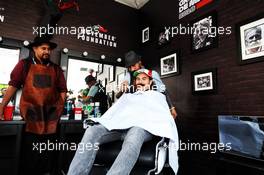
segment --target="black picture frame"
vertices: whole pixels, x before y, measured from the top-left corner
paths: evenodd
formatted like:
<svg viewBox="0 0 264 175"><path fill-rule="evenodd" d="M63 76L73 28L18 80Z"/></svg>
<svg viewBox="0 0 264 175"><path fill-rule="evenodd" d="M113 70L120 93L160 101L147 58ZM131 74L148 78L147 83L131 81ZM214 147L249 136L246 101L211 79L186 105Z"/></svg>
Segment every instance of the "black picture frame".
<svg viewBox="0 0 264 175"><path fill-rule="evenodd" d="M206 94L212 94L217 92L217 68L212 68L208 69L191 72L191 76L192 92L193 95Z"/></svg>
<svg viewBox="0 0 264 175"><path fill-rule="evenodd" d="M99 75L103 73L104 65L105 64L98 64L98 75Z"/></svg>
<svg viewBox="0 0 264 175"><path fill-rule="evenodd" d="M218 47L218 37L217 26L218 28L217 21L217 13L216 11L212 11L191 21L190 26L192 27L191 42L191 53L197 53L201 52L214 48ZM210 31L208 28L212 27ZM208 30L206 30L207 27Z"/></svg>
<svg viewBox="0 0 264 175"><path fill-rule="evenodd" d="M146 28L142 29L142 43L145 43L150 40L150 27L144 27Z"/></svg>
<svg viewBox="0 0 264 175"><path fill-rule="evenodd" d="M108 77L109 83L116 81L115 80L115 75L116 69L115 71L115 66L109 66L108 69Z"/></svg>
<svg viewBox="0 0 264 175"><path fill-rule="evenodd" d="M172 76L179 75L180 73L180 68L179 55L179 51L177 51L165 56L164 56L160 58L160 66L161 78L171 77Z"/></svg>
<svg viewBox="0 0 264 175"><path fill-rule="evenodd" d="M165 27L163 28L158 31L157 40L157 48L160 49L169 44L170 44L172 39L169 33L170 33L168 29L166 31Z"/></svg>
<svg viewBox="0 0 264 175"><path fill-rule="evenodd" d="M115 102L115 92L113 91L109 91L111 92L107 92L107 96L110 97L111 101L111 102Z"/></svg>
<svg viewBox="0 0 264 175"><path fill-rule="evenodd" d="M100 80L101 85L105 88L106 88L107 82L107 78L106 78L102 80Z"/></svg>
<svg viewBox="0 0 264 175"><path fill-rule="evenodd" d="M238 60L238 64L243 65L257 62L264 61L264 13L262 13L258 15L248 19L242 21L236 24L236 34L237 42Z"/></svg>

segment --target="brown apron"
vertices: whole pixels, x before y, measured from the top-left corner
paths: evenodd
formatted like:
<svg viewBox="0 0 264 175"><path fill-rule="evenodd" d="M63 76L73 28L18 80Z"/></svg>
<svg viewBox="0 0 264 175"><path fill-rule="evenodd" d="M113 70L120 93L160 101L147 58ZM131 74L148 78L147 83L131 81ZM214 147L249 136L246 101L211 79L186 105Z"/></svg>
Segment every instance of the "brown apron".
<svg viewBox="0 0 264 175"><path fill-rule="evenodd" d="M59 93L56 88L56 72L54 66L47 66L39 64L31 64L22 92L20 103L20 111L22 116L26 122L26 131L37 134L51 134L56 132L57 125L60 115L62 112L64 103Z"/></svg>

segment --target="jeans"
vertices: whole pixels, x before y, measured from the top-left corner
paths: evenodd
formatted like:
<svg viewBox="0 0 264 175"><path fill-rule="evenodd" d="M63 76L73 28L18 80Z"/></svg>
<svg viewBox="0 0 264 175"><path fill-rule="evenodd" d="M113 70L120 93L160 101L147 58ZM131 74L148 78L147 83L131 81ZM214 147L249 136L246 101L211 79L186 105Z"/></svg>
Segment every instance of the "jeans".
<svg viewBox="0 0 264 175"><path fill-rule="evenodd" d="M125 130L116 130L108 131L104 126L99 124L100 125L95 125L88 128L85 133L82 139L81 144L86 144L93 145L106 143L118 140L124 140L122 146L121 150L110 169L106 175L128 175L131 171L135 164L139 156L140 151L143 143L152 139L152 134L141 128L137 127L133 127L129 129ZM93 165L98 149L82 149L81 150L79 146L72 161L67 175L88 175ZM96 148L96 146L93 147Z"/></svg>

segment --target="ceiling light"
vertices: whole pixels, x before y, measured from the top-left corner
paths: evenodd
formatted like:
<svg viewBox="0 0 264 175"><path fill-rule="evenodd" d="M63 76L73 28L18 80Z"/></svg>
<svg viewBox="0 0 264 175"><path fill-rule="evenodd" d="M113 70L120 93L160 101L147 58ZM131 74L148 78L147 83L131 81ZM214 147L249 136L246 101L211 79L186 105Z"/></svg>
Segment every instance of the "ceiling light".
<svg viewBox="0 0 264 175"><path fill-rule="evenodd" d="M29 41L25 40L24 42L23 40L23 45L26 46L28 46L30 44Z"/></svg>
<svg viewBox="0 0 264 175"><path fill-rule="evenodd" d="M105 59L106 58L105 55L101 55L101 59Z"/></svg>
<svg viewBox="0 0 264 175"><path fill-rule="evenodd" d="M69 49L68 51L68 48L64 48L63 51L65 54L68 53Z"/></svg>
<svg viewBox="0 0 264 175"><path fill-rule="evenodd" d="M117 58L117 62L121 62L123 60L121 58Z"/></svg>
<svg viewBox="0 0 264 175"><path fill-rule="evenodd" d="M85 51L81 54L86 57L87 55L88 57L88 52Z"/></svg>

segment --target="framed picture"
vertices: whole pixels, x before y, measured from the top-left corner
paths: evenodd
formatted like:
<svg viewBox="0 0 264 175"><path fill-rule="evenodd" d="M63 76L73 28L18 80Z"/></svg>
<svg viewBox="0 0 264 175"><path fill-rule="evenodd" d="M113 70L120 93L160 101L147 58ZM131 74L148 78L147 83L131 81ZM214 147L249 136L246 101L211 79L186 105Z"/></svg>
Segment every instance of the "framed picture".
<svg viewBox="0 0 264 175"><path fill-rule="evenodd" d="M157 44L158 48L161 48L166 45L170 43L171 39L170 35L168 34L170 33L169 30L167 30L164 28L160 30L158 35Z"/></svg>
<svg viewBox="0 0 264 175"><path fill-rule="evenodd" d="M262 61L264 60L264 14L255 17L244 21L236 25L237 36L238 42L238 47L239 61L238 59L239 64L246 64L255 62Z"/></svg>
<svg viewBox="0 0 264 175"><path fill-rule="evenodd" d="M98 75L102 74L103 73L103 69L104 65L102 64L98 64Z"/></svg>
<svg viewBox="0 0 264 175"><path fill-rule="evenodd" d="M202 94L215 93L217 90L217 70L216 68L212 68L212 69L203 70L194 72L191 73L192 87L192 93L195 94Z"/></svg>
<svg viewBox="0 0 264 175"><path fill-rule="evenodd" d="M107 92L108 99L109 98L110 98L112 103L113 102L115 101L115 92L113 91L109 91L111 92Z"/></svg>
<svg viewBox="0 0 264 175"><path fill-rule="evenodd" d="M144 43L148 41L149 41L150 34L149 29L149 27L148 27L142 30L142 43Z"/></svg>
<svg viewBox="0 0 264 175"><path fill-rule="evenodd" d="M115 66L110 66L108 69L108 77L109 83L115 81Z"/></svg>
<svg viewBox="0 0 264 175"><path fill-rule="evenodd" d="M126 73L126 71L124 71L120 73L117 75L117 86L121 84L125 77Z"/></svg>
<svg viewBox="0 0 264 175"><path fill-rule="evenodd" d="M179 70L179 62L178 53L175 53L171 54L167 56L161 58L160 60L160 64L161 76L162 78L171 76L176 75L180 73Z"/></svg>
<svg viewBox="0 0 264 175"><path fill-rule="evenodd" d="M191 49L192 53L200 52L208 49L213 48L218 46L218 42L217 27L217 14L215 11L207 14L196 19L191 22L192 29L191 44Z"/></svg>
<svg viewBox="0 0 264 175"><path fill-rule="evenodd" d="M107 78L106 78L102 80L101 79L101 83L104 88L106 88L107 82Z"/></svg>

